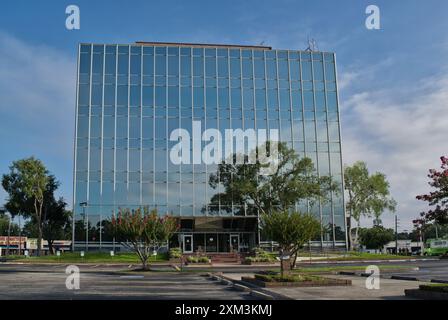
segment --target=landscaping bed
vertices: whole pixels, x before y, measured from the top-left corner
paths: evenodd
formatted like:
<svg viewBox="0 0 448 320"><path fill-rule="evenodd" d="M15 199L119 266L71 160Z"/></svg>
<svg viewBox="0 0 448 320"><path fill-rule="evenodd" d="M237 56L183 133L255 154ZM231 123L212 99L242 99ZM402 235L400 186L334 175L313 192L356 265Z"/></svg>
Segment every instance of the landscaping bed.
<svg viewBox="0 0 448 320"><path fill-rule="evenodd" d="M421 285L420 284L419 289L425 291L439 292L448 293L448 284L429 284L425 285Z"/></svg>
<svg viewBox="0 0 448 320"><path fill-rule="evenodd" d="M309 287L332 286L349 286L352 284L351 280L339 279L324 277L292 273L292 274L282 276L276 273L267 273L265 274L255 274L253 278L251 277L242 277L242 281L244 281L262 287Z"/></svg>
<svg viewBox="0 0 448 320"><path fill-rule="evenodd" d="M277 256L276 255L268 252L259 248L255 248L253 252L252 251L252 256L245 257L245 258L241 263L245 265L259 265L274 264L279 261L277 261L275 257Z"/></svg>
<svg viewBox="0 0 448 320"><path fill-rule="evenodd" d="M277 261L273 259L269 259L253 257L246 257L242 262L243 265L265 265L267 264L274 265L278 262Z"/></svg>
<svg viewBox="0 0 448 320"><path fill-rule="evenodd" d="M420 284L419 289L411 289L405 290L405 295L411 297L419 299L428 300L448 300L448 284L426 284L421 286Z"/></svg>
<svg viewBox="0 0 448 320"><path fill-rule="evenodd" d="M186 259L185 263L188 265L211 265L211 261L208 257L204 256L194 257L196 256L188 256Z"/></svg>

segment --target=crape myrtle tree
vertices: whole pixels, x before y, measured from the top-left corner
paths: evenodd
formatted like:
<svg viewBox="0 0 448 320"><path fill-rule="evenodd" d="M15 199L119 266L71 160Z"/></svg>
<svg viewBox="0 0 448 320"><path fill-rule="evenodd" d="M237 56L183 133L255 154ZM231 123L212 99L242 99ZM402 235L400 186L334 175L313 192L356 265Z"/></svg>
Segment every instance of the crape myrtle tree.
<svg viewBox="0 0 448 320"><path fill-rule="evenodd" d="M420 214L420 218L415 220L414 223L417 227L419 225L424 226L430 223L436 223L442 225L448 224L448 157L443 156L440 158L441 162L441 170L433 169L429 170L428 178L430 178L430 182L428 184L435 190L428 193L429 194L418 195L416 199L428 202L428 205L433 208Z"/></svg>
<svg viewBox="0 0 448 320"><path fill-rule="evenodd" d="M385 175L379 172L370 175L366 163L359 161L350 166L345 167L344 174L345 189L348 195L346 206L348 215L347 220L347 226L349 238L349 244L350 250L353 250L358 243L359 239L360 219L364 216L378 220L384 211L387 210L394 212L396 207L396 201L390 196L389 185ZM357 223L357 228L352 228L352 219Z"/></svg>
<svg viewBox="0 0 448 320"><path fill-rule="evenodd" d="M320 234L321 230L321 225L320 221L310 214L303 214L298 212L282 211L275 211L268 214L264 213L261 218L261 226L263 231L268 238L278 243L280 256L284 258L289 255L289 262L288 271L294 268L297 257L297 252L309 241ZM281 276L285 274L284 263L281 263Z"/></svg>
<svg viewBox="0 0 448 320"><path fill-rule="evenodd" d="M16 161L9 167L10 173L3 175L2 186L9 195L5 208L14 215L17 214L22 214L33 218L36 223L37 229L37 255L39 256L41 252L41 248L43 229L43 209L45 201L45 192L50 187L48 182L53 182L56 189L58 184L55 181L49 174L43 163L34 157L29 158Z"/></svg>
<svg viewBox="0 0 448 320"><path fill-rule="evenodd" d="M331 191L337 192L337 184L328 176L318 176L310 158L300 158L293 149L288 148L285 143L279 143L272 146L278 146L278 157L274 171L267 174L262 170L270 164L254 163L223 163L218 166L217 173L210 176L209 185L214 189L221 191L212 196L208 208L211 213L222 211L232 212L236 215L251 215L260 217L260 225L266 234L275 241L279 240L284 244L279 253L283 256L289 255L292 262L290 266L294 266L298 250L302 244L317 236L314 232L304 232L311 222L311 217L295 212L295 206L302 201L312 206L318 201L325 202L329 197ZM284 227L290 228L291 238L278 238ZM266 148L269 152L271 146L270 142L259 148ZM319 232L323 232L319 223ZM238 157L234 153L233 160ZM295 223L288 224L287 221Z"/></svg>
<svg viewBox="0 0 448 320"><path fill-rule="evenodd" d="M156 208L150 211L146 206L143 210L139 208L135 210L124 209L120 209L117 217L113 216L111 222L115 232L116 237L126 246L135 252L141 261L143 270L148 270L148 260L153 251L158 251L179 228L177 219L169 215L159 216Z"/></svg>

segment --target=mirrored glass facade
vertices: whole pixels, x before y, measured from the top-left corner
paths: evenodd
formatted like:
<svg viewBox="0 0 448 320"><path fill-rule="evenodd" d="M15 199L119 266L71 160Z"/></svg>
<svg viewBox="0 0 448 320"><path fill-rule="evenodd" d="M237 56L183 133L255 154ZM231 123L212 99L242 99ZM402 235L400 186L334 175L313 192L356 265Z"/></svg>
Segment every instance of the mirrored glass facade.
<svg viewBox="0 0 448 320"><path fill-rule="evenodd" d="M331 175L341 185L341 193L332 195L331 203L311 207L306 203L298 204L299 209L313 212L326 227L317 243L346 246L345 219L343 200L340 129L335 60L334 53L282 50L274 50L264 47L135 44L131 45L112 45L80 44L79 51L76 123L74 185L74 243L94 242L105 243L113 240L107 230L109 217L120 208L155 207L162 213L168 212L181 218L200 219L212 216L230 220L235 214L241 219L250 219L241 208L210 213L206 207L211 197L219 192L208 185L209 176L217 170L217 165L174 165L169 158L170 148L176 143L168 140L173 129L182 128L192 132L192 120L202 121L202 129L216 128L223 132L226 128L280 129L280 141L285 142L300 155L311 158L320 175ZM221 244L212 244L208 248L227 248L235 240L221 234L218 227L215 240L226 237ZM206 244L213 238L204 235L193 236L192 241ZM256 242L246 233L245 227L241 227L240 239L247 237L247 243Z"/></svg>

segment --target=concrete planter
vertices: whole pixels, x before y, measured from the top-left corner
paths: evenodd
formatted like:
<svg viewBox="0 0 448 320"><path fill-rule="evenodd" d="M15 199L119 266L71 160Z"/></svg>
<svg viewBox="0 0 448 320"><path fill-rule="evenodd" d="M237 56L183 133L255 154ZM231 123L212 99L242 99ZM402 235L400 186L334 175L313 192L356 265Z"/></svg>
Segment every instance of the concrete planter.
<svg viewBox="0 0 448 320"><path fill-rule="evenodd" d="M270 288L275 287L314 287L337 286L352 286L352 281L350 280L326 278L322 281L312 281L290 282L269 282L249 277L242 277L242 281L243 281L262 287Z"/></svg>

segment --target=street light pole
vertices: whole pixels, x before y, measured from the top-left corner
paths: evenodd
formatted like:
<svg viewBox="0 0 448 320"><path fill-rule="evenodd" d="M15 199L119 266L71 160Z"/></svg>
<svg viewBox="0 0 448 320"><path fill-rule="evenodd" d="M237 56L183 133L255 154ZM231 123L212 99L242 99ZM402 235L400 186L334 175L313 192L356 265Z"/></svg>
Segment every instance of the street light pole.
<svg viewBox="0 0 448 320"><path fill-rule="evenodd" d="M21 217L20 212L18 216L19 218L19 251L18 255L21 256L22 245L21 228Z"/></svg>
<svg viewBox="0 0 448 320"><path fill-rule="evenodd" d="M7 256L9 256L10 252L10 239L11 223L11 218L9 218L8 231L7 246Z"/></svg>
<svg viewBox="0 0 448 320"><path fill-rule="evenodd" d="M88 216L86 216L86 212L87 202L81 202L80 205L83 209L83 215L85 220L84 224L85 224L86 233L85 246L86 253L88 250L88 232L89 227L88 223Z"/></svg>

